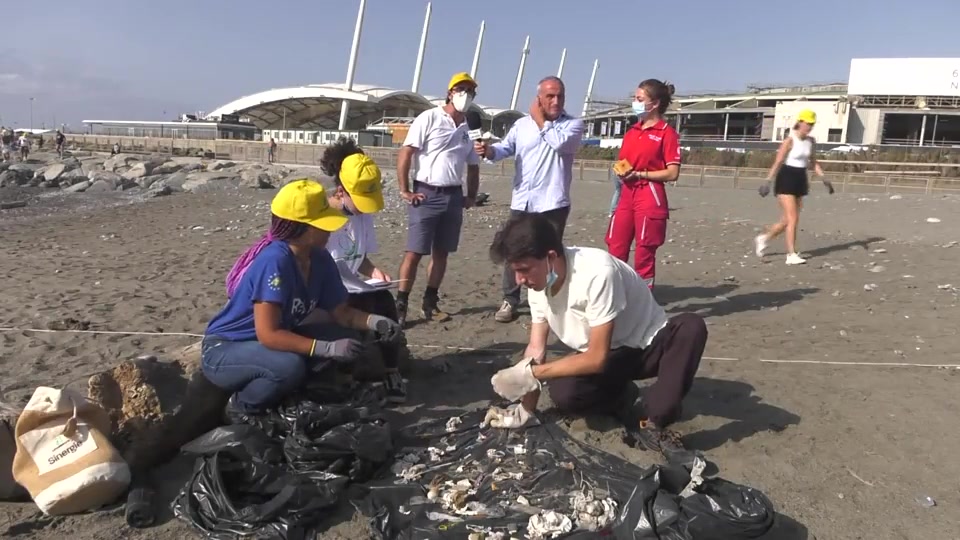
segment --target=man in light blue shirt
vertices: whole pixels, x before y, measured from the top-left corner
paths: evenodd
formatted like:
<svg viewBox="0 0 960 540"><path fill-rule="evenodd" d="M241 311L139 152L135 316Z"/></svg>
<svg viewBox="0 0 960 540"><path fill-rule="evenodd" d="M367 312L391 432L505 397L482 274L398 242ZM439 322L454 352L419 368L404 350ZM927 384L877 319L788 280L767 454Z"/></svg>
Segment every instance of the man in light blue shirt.
<svg viewBox="0 0 960 540"><path fill-rule="evenodd" d="M560 78L551 76L541 80L538 85L538 92L528 114L515 123L503 141L494 144L476 143L475 148L478 154L491 161L497 161L511 157L515 158L515 173L512 192L511 217L526 213L541 214L556 226L562 238L570 208L570 192L575 154L580 146L584 130L584 122L567 114L564 109L565 87ZM517 306L520 302L520 287L516 282L514 272L505 266L503 276L503 304L494 318L499 322L512 322L516 317Z"/></svg>

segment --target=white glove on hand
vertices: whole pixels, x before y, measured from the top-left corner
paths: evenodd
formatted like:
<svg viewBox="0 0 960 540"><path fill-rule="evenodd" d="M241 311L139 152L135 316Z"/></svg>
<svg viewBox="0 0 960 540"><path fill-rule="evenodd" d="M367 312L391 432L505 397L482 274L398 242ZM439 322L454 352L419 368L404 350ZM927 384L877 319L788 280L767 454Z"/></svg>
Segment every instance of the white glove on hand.
<svg viewBox="0 0 960 540"><path fill-rule="evenodd" d="M526 358L514 366L500 370L491 379L491 383L495 392L508 401L516 401L528 393L541 388L541 383L533 376L532 367L533 358Z"/></svg>
<svg viewBox="0 0 960 540"><path fill-rule="evenodd" d="M539 425L540 423L536 416L526 410L521 404L517 403L506 408L492 407L488 410L482 425L489 425L490 427L506 429L517 429L525 427Z"/></svg>

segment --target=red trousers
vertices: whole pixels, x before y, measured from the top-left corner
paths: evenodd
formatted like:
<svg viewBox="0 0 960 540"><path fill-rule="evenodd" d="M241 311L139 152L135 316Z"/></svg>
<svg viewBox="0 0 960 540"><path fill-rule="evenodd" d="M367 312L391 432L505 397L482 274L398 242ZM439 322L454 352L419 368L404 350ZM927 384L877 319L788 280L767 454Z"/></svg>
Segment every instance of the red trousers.
<svg viewBox="0 0 960 540"><path fill-rule="evenodd" d="M652 291L655 280L656 250L665 243L667 217L650 217L651 212L644 210L644 206L650 203L644 199L648 196L647 190L641 187L630 189L625 186L609 224L606 240L608 250L612 255L628 263L631 245L636 239L636 247L634 255L634 268Z"/></svg>

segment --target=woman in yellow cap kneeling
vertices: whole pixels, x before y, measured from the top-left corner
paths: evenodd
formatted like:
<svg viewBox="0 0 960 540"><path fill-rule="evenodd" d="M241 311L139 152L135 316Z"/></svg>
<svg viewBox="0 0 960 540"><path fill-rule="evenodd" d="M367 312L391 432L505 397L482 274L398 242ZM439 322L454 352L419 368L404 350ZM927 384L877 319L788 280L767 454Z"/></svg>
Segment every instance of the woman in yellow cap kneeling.
<svg viewBox="0 0 960 540"><path fill-rule="evenodd" d="M351 308L336 262L325 248L331 234L346 225L347 217L331 205L322 184L309 180L296 180L283 187L271 202L271 226L268 235L242 255L227 277L228 303L208 324L202 344L201 360L203 375L216 386L233 393L231 408L245 414L255 414L277 403L303 383L308 372L324 359L345 367L357 360L362 351L360 331L373 331L381 341L397 341L400 337L400 327L392 319ZM300 327L304 320L315 308L330 313L334 323L313 328L310 336Z"/></svg>
<svg viewBox="0 0 960 540"><path fill-rule="evenodd" d="M811 110L803 110L797 115L797 120L789 136L781 143L775 161L768 174L768 182L774 178L774 191L782 211L780 222L769 227L768 231L755 237L755 249L758 257L762 257L769 241L786 232L785 240L787 249L786 264L791 265L802 264L807 261L801 257L796 248L796 236L803 197L809 192L807 169L812 166L817 176L823 178L823 172L816 158L815 151L815 140L810 134L816 122L816 113ZM766 196L769 191L769 184L763 184L760 191L761 196ZM828 182L824 182L832 194L832 187Z"/></svg>
<svg viewBox="0 0 960 540"><path fill-rule="evenodd" d="M326 248L343 269L355 275L386 282L392 281L391 277L372 262L370 255L377 253L378 248L373 215L384 208L380 169L372 159L365 155L354 139L342 137L324 151L320 165L325 175L331 177L333 186L330 204L346 215L348 220L345 226L332 233ZM398 369L401 347L399 343L380 342L380 349L386 371L384 386L387 401L401 404L406 398L406 388ZM348 303L355 308L387 317L394 322L398 320L395 299L387 289L376 289L371 291L356 291L350 293Z"/></svg>

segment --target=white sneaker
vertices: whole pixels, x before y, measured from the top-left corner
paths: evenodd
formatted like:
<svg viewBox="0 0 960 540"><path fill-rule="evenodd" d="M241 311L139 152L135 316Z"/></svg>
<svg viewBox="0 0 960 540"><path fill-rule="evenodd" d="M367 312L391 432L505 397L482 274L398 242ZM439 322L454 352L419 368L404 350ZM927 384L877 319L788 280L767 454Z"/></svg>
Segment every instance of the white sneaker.
<svg viewBox="0 0 960 540"><path fill-rule="evenodd" d="M787 255L786 261L785 261L787 265L797 265L806 263L806 259L803 259L799 254L795 253L791 253Z"/></svg>
<svg viewBox="0 0 960 540"><path fill-rule="evenodd" d="M765 234L761 234L755 237L755 252L758 257L762 257L764 252L767 247L767 237Z"/></svg>

